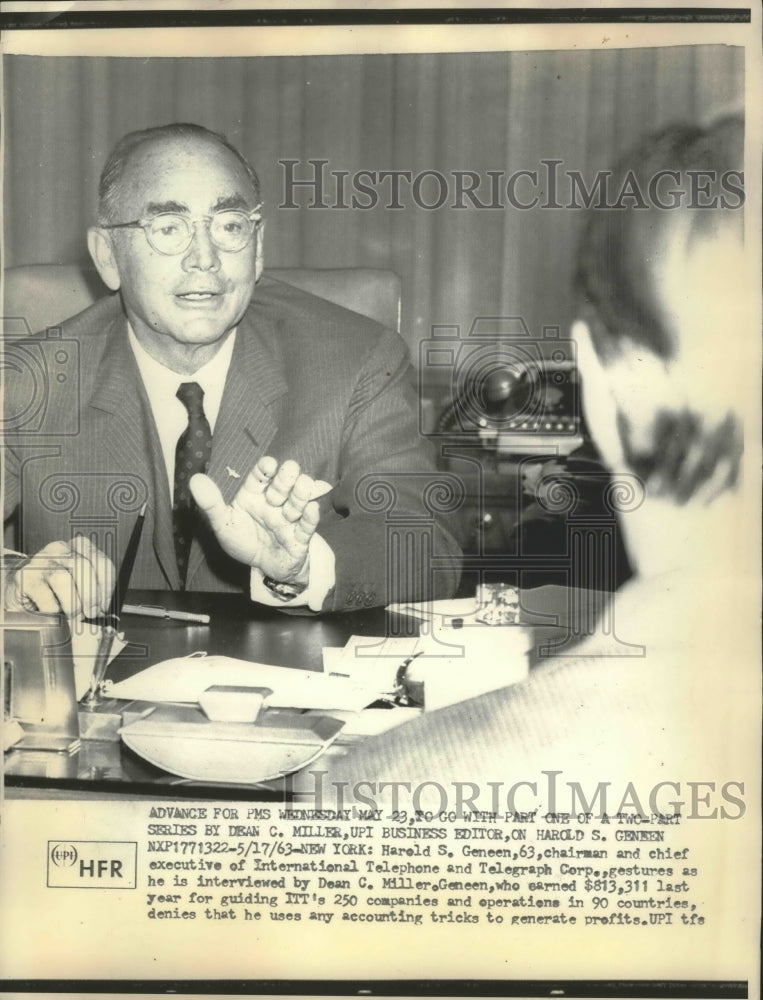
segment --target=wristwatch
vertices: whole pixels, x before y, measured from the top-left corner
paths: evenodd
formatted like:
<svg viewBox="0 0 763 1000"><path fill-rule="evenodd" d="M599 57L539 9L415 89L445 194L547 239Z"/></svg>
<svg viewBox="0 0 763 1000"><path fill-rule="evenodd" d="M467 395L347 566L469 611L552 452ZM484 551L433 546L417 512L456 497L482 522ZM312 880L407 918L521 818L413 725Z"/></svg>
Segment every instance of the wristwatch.
<svg viewBox="0 0 763 1000"><path fill-rule="evenodd" d="M307 583L288 582L278 581L264 575L262 582L266 589L275 597L279 600L285 602L292 600L302 594L307 587Z"/></svg>

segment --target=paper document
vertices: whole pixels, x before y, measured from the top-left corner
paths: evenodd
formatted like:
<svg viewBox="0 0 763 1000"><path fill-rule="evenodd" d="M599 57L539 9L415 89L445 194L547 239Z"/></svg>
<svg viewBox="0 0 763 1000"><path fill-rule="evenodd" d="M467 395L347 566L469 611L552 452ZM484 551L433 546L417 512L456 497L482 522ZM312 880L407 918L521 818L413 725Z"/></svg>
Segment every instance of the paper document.
<svg viewBox="0 0 763 1000"><path fill-rule="evenodd" d="M206 689L214 685L262 686L271 688L273 692L265 703L270 707L285 708L359 711L376 698L380 692L375 691L372 683L352 680L346 677L330 676L320 672L271 665L212 655L214 656L173 658L159 663L139 672L129 679L107 686L108 697L157 702L196 703Z"/></svg>
<svg viewBox="0 0 763 1000"><path fill-rule="evenodd" d="M389 694L395 691L397 671L403 661L418 650L420 642L419 637L383 637L351 636L343 648L324 647L323 654L324 673L346 678L358 684L369 685L382 693Z"/></svg>
<svg viewBox="0 0 763 1000"><path fill-rule="evenodd" d="M469 598L453 599L414 603L395 603L388 605L386 610L394 613L421 620L437 620L444 625L454 618L467 619L475 615L479 606L474 596Z"/></svg>
<svg viewBox="0 0 763 1000"><path fill-rule="evenodd" d="M324 649L324 671L359 683L368 683L388 695L396 690L398 668L407 658L415 656L406 672L407 680L423 684L425 711L435 710L524 680L528 672L527 652L532 639L532 630L525 626L492 626L473 624L460 628L432 626L419 637L398 637L378 638L352 635L343 649ZM446 605L459 602L439 602Z"/></svg>

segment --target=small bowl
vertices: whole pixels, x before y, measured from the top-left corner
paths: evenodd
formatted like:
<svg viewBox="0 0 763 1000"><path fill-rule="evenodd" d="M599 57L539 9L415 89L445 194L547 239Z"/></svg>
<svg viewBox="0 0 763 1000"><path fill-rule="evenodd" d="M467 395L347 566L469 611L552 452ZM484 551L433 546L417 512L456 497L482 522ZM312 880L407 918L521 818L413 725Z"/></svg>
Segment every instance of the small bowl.
<svg viewBox="0 0 763 1000"><path fill-rule="evenodd" d="M256 722L267 698L274 693L269 687L252 687L240 685L213 685L205 690L199 698L199 704L209 720L215 722L250 723Z"/></svg>

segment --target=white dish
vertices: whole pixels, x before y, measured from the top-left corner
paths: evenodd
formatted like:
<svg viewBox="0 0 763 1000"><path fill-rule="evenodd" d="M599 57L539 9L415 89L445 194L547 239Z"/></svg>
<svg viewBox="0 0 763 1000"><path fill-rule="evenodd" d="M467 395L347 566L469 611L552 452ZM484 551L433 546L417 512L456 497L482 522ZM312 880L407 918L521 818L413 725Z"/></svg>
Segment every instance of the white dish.
<svg viewBox="0 0 763 1000"><path fill-rule="evenodd" d="M211 722L197 706L177 705L161 705L146 715L118 730L124 743L138 755L161 769L191 780L246 784L258 783L280 777L305 767L323 753L336 737L345 723L329 716L268 710L263 712L256 723Z"/></svg>

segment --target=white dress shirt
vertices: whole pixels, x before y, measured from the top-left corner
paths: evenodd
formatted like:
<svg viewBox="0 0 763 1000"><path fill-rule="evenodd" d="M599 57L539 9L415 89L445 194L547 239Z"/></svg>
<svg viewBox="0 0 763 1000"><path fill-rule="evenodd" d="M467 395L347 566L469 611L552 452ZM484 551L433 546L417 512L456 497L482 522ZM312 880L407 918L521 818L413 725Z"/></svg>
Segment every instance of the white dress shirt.
<svg viewBox="0 0 763 1000"><path fill-rule="evenodd" d="M165 463L171 498L174 490L174 473L176 446L180 436L188 427L188 411L176 395L180 385L187 382L197 382L204 391L203 408L212 433L215 427L235 343L236 331L232 332L212 359L191 375L181 375L164 366L147 353L128 324L128 337L149 400Z"/></svg>
<svg viewBox="0 0 763 1000"><path fill-rule="evenodd" d="M182 383L192 381L198 383L204 391L203 408L213 434L220 408L226 380L232 357L236 336L235 329L227 338L213 358L192 375L181 375L164 366L147 353L128 324L128 337L148 398L158 435L168 479L170 497L174 490L174 473L176 446L179 438L188 426L188 411L175 394ZM264 586L262 572L254 566L251 571L250 594L252 600L272 606L297 607L306 605L316 612L320 610L329 591L335 585L335 554L328 544L317 532L310 540L308 554L308 587L299 596L289 601L281 601Z"/></svg>

